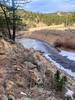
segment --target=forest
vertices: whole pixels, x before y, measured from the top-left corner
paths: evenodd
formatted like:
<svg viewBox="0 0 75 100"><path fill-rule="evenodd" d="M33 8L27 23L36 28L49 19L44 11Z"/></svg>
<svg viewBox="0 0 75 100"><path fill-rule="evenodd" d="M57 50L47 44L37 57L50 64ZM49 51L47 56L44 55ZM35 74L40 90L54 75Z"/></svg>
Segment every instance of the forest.
<svg viewBox="0 0 75 100"><path fill-rule="evenodd" d="M18 14L22 21L22 24L26 25L26 22L30 21L28 22L35 27L36 27L36 24L35 23L39 24L37 23L42 22L45 24L49 26L55 24L53 25L57 25L64 24L64 26L70 26L74 24L75 22L75 12L64 12L50 13L45 14L41 13L35 13L22 10L18 10L17 12L17 16Z"/></svg>
<svg viewBox="0 0 75 100"><path fill-rule="evenodd" d="M21 9L16 9L15 11L14 20L13 17L13 13L11 8L2 6L2 9L0 6L0 33L4 35L7 35L8 32L9 38L11 37L10 34L13 29L14 28L19 31L20 30L27 30L28 28L37 27L38 24L41 23L45 24L47 26L53 25L57 25L64 24L65 27L69 26L73 26L75 23L75 12L63 12L49 13L43 14L45 13L35 13ZM15 27L13 27L13 19L15 22Z"/></svg>

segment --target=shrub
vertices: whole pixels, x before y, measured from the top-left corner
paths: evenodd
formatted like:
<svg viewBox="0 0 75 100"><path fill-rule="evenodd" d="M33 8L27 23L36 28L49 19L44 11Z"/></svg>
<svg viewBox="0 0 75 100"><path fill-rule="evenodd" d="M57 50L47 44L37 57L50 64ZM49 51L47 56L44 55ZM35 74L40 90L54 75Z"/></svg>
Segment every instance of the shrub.
<svg viewBox="0 0 75 100"><path fill-rule="evenodd" d="M63 91L64 87L65 89L65 84L67 80L66 76L62 76L61 78L60 73L57 69L57 71L54 76L54 80L55 84L54 86L56 91Z"/></svg>

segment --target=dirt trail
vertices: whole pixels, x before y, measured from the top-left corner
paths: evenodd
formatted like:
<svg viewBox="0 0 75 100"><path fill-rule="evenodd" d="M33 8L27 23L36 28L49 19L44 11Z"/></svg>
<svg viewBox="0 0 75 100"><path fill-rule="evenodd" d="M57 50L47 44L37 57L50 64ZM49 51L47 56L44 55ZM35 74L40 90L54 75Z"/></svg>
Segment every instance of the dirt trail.
<svg viewBox="0 0 75 100"><path fill-rule="evenodd" d="M59 25L55 25L49 26L42 26L44 27L40 26L42 27L30 28L28 31L32 32L35 31L47 29L46 30L48 29L49 30L62 30L62 31L70 29L72 30L75 29L75 26L70 26L66 27L65 28L63 24Z"/></svg>

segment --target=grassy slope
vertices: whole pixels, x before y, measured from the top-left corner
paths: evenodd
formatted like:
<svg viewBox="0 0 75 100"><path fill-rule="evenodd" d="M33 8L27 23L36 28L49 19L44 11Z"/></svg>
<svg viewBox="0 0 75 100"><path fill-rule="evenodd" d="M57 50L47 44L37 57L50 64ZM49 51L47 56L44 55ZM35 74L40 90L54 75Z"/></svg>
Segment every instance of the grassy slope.
<svg viewBox="0 0 75 100"><path fill-rule="evenodd" d="M45 26L50 26L51 24L51 26L55 25L59 25L62 24L66 26L72 26L75 22L75 13L66 13L62 12L52 13L44 14L38 13L34 13L22 10L18 10L17 13L17 15L21 17L21 20L23 25L27 25L29 27Z"/></svg>

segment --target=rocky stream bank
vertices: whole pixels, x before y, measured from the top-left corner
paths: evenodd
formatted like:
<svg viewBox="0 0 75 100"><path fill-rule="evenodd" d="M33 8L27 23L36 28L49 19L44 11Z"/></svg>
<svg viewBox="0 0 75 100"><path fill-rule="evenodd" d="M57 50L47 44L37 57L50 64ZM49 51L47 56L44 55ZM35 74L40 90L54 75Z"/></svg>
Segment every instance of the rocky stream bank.
<svg viewBox="0 0 75 100"><path fill-rule="evenodd" d="M57 69L53 63L48 61L43 55L42 53L33 49L25 49L21 44L17 43L13 43L13 42L8 40L0 39L0 100L64 100L63 98L64 94L62 93L56 93L54 89L52 87L52 83L51 83L53 78L52 78L54 73L55 73ZM75 84L74 80L70 79L70 77L68 77L68 81L69 80L67 85L74 91L75 87L74 89ZM63 74L64 74L64 72L60 72Z"/></svg>

